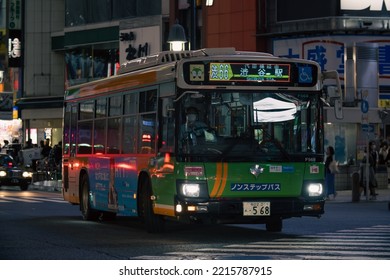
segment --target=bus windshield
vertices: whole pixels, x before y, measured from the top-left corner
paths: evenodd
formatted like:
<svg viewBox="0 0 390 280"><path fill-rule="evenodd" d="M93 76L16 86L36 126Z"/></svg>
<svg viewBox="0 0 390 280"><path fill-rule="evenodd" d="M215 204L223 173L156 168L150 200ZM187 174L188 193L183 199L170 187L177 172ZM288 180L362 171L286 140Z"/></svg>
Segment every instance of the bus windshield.
<svg viewBox="0 0 390 280"><path fill-rule="evenodd" d="M252 92L193 91L185 92L179 100L178 133L178 159L185 161L227 161L231 162L266 161L274 162L283 161L315 161L323 152L323 129L321 125L322 115L321 102L319 93L311 92L285 92L281 91L259 92Z"/></svg>

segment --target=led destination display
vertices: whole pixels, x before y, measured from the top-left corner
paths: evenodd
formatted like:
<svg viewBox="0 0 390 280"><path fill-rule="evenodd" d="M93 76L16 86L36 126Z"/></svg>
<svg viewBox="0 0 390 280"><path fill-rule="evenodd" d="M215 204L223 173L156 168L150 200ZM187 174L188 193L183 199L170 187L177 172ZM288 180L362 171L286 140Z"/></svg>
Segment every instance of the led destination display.
<svg viewBox="0 0 390 280"><path fill-rule="evenodd" d="M295 62L273 61L261 60L263 61L205 61L187 62L183 64L183 79L187 85L201 85L224 86L249 86L306 87L311 87L315 85L317 81L317 66L313 64Z"/></svg>
<svg viewBox="0 0 390 280"><path fill-rule="evenodd" d="M253 82L259 81L262 82L290 82L290 64L274 64L252 63L210 63L209 81L211 82L215 81L216 82L226 81L235 82L246 82L244 81Z"/></svg>

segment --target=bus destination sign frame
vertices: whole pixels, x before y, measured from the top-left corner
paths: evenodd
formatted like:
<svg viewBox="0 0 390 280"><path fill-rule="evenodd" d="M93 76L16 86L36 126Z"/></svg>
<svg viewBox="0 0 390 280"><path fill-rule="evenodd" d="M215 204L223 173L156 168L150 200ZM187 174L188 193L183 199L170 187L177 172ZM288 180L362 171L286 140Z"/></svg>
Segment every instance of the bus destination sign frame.
<svg viewBox="0 0 390 280"><path fill-rule="evenodd" d="M318 75L316 64L296 62L272 61L263 60L251 61L206 61L184 62L182 66L183 80L186 85L191 86L201 85L220 86L263 86L300 87L316 87Z"/></svg>
<svg viewBox="0 0 390 280"><path fill-rule="evenodd" d="M281 83L286 83L290 82L291 73L290 68L290 64L262 63L258 63L254 62L250 63L224 62L210 62L209 81L212 82L258 82Z"/></svg>

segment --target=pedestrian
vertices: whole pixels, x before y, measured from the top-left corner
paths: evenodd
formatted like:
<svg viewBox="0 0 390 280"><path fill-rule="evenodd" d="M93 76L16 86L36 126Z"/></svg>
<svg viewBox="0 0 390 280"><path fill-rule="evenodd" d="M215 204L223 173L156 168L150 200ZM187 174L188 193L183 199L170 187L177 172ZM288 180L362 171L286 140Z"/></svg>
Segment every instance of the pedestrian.
<svg viewBox="0 0 390 280"><path fill-rule="evenodd" d="M377 195L376 190L378 184L375 176L377 163L378 154L376 150L376 146L374 141L369 142L369 149L368 154L365 148L365 153L364 157L362 161L362 164L360 172L361 176L361 185L363 189L364 195L365 197L367 194L366 190L367 178L367 167L368 169L368 184L370 192L370 198L371 200L375 200ZM367 159L368 156L368 161Z"/></svg>
<svg viewBox="0 0 390 280"><path fill-rule="evenodd" d="M7 140L2 141L4 142L4 144L2 148L2 149L6 149L5 150L9 148L9 141Z"/></svg>
<svg viewBox="0 0 390 280"><path fill-rule="evenodd" d="M325 186L327 198L328 200L330 199L330 195L333 195L333 199L335 199L337 195L337 193L335 190L335 173L337 173L337 164L335 160L334 159L334 149L332 146L328 146L326 150L325 171Z"/></svg>
<svg viewBox="0 0 390 280"><path fill-rule="evenodd" d="M59 166L61 164L62 156L62 141L59 141L57 145L55 145L52 151L53 151L53 154L56 165Z"/></svg>
<svg viewBox="0 0 390 280"><path fill-rule="evenodd" d="M378 164L385 165L387 165L387 163L389 159L389 148L387 142L383 141L381 145L378 153L379 157Z"/></svg>
<svg viewBox="0 0 390 280"><path fill-rule="evenodd" d="M24 145L23 149L29 149L33 148L32 140L30 137L26 142L25 147Z"/></svg>
<svg viewBox="0 0 390 280"><path fill-rule="evenodd" d="M388 179L388 183L390 183L390 179L389 158L390 160L389 147L387 141L383 141L381 145L378 153L379 157L378 164L384 166L384 168L386 168L388 176L387 181Z"/></svg>
<svg viewBox="0 0 390 280"><path fill-rule="evenodd" d="M373 167L375 174L377 170L377 167L379 159L379 155L377 149L377 147L375 141L371 141L369 144L369 152L372 157L373 161Z"/></svg>
<svg viewBox="0 0 390 280"><path fill-rule="evenodd" d="M49 157L50 152L52 148L51 148L50 144L50 140L48 139L47 138L44 142L44 146L42 147L41 154L43 158L45 158Z"/></svg>

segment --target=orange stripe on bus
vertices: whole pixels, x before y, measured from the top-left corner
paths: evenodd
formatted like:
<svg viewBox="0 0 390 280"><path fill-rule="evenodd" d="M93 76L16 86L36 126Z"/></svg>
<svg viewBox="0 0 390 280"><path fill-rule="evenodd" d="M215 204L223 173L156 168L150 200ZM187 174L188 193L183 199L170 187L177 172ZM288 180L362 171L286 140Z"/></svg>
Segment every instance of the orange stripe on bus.
<svg viewBox="0 0 390 280"><path fill-rule="evenodd" d="M217 194L217 197L220 197L222 194L226 186L227 177L228 171L228 165L229 164L225 163L223 165L222 181L221 185Z"/></svg>
<svg viewBox="0 0 390 280"><path fill-rule="evenodd" d="M222 168L222 163L217 163L216 168L217 169L216 171L215 182L212 190L210 194L210 197L215 197L218 192L219 187L221 182Z"/></svg>
<svg viewBox="0 0 390 280"><path fill-rule="evenodd" d="M168 205L159 204L155 204L153 210L153 211L155 214L171 216L173 217L175 215L174 206Z"/></svg>
<svg viewBox="0 0 390 280"><path fill-rule="evenodd" d="M151 71L142 74L136 75L126 75L114 76L104 81L100 81L99 83L95 82L85 86L81 86L77 98L96 95L109 92L121 90L127 90L132 87L138 87L143 86L157 82L157 76L156 71Z"/></svg>

